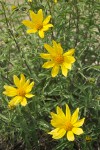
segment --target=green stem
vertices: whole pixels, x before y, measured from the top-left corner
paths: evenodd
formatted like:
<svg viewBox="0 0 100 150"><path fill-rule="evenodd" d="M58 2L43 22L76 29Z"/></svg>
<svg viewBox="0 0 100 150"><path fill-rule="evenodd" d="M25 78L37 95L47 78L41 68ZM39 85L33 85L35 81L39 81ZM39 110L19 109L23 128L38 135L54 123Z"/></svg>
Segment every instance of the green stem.
<svg viewBox="0 0 100 150"><path fill-rule="evenodd" d="M10 28L11 28L11 27L7 18L6 13L5 7L3 2L1 2L2 8L4 12L5 19L7 27L8 32L11 39L13 39L16 45L16 47L19 53L20 51L22 54L22 56L20 57L22 57L24 62L30 73L31 74L32 73L30 68L26 60L25 59L23 52L22 52L18 43L13 33Z"/></svg>

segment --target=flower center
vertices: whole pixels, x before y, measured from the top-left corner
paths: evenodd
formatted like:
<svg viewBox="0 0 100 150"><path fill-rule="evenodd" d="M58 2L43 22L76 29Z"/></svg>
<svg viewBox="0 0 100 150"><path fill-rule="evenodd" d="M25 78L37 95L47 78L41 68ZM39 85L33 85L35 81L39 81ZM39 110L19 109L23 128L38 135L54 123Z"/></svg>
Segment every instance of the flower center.
<svg viewBox="0 0 100 150"><path fill-rule="evenodd" d="M64 57L61 55L56 55L58 56L54 58L55 62L58 64L62 64L64 60Z"/></svg>
<svg viewBox="0 0 100 150"><path fill-rule="evenodd" d="M22 89L18 89L18 96L20 96L24 97L25 95L25 91Z"/></svg>
<svg viewBox="0 0 100 150"><path fill-rule="evenodd" d="M37 23L36 27L38 31L39 30L43 28L43 25L38 23Z"/></svg>
<svg viewBox="0 0 100 150"><path fill-rule="evenodd" d="M71 123L69 122L67 122L65 126L66 130L67 131L71 131L73 127Z"/></svg>

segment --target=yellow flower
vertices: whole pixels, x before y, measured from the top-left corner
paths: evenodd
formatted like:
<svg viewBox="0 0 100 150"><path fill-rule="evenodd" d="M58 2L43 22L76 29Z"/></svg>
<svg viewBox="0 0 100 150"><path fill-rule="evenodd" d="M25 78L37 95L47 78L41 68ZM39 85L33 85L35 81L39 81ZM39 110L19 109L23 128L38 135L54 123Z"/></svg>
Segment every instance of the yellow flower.
<svg viewBox="0 0 100 150"><path fill-rule="evenodd" d="M8 107L11 108L12 108L20 103L22 106L26 106L27 102L27 99L25 98L32 98L34 95L29 92L31 91L33 86L34 86L34 82L31 82L31 84L29 79L26 81L25 77L22 73L20 76L20 80L15 74L13 77L14 83L16 87L15 89L15 87L6 85L4 86L5 90L3 93L4 94L9 97L13 97L9 103L8 102Z"/></svg>
<svg viewBox="0 0 100 150"><path fill-rule="evenodd" d="M57 3L57 0L54 0L55 3Z"/></svg>
<svg viewBox="0 0 100 150"><path fill-rule="evenodd" d="M12 11L17 9L17 6L13 5L11 7Z"/></svg>
<svg viewBox="0 0 100 150"><path fill-rule="evenodd" d="M54 27L53 26L52 24L48 24L50 20L51 16L50 14L43 22L43 13L41 8L36 15L33 11L30 11L30 17L32 21L26 20L25 19L22 23L29 28L27 31L27 33L31 34L29 33L34 33L38 32L40 37L43 38L44 38L44 32L48 30L49 30L50 27Z"/></svg>
<svg viewBox="0 0 100 150"><path fill-rule="evenodd" d="M89 136L86 136L86 141L88 142L92 140L93 139Z"/></svg>
<svg viewBox="0 0 100 150"><path fill-rule="evenodd" d="M32 2L32 0L28 0L28 2Z"/></svg>
<svg viewBox="0 0 100 150"><path fill-rule="evenodd" d="M71 55L73 54L75 50L74 49L70 49L67 53L66 51L63 55L63 50L59 42L58 45L54 40L53 42L53 47L49 46L51 45L45 44L44 45L45 49L49 52L49 54L41 53L40 56L45 59L49 60L48 62L44 63L42 67L45 68L50 68L54 67L53 68L51 72L52 77L54 77L58 74L59 70L60 66L61 67L62 73L65 77L66 75L67 77L68 69L71 69L72 63L76 62L75 61L75 58Z"/></svg>
<svg viewBox="0 0 100 150"><path fill-rule="evenodd" d="M55 129L48 133L49 134L53 135L52 136L52 138L57 139L59 139L63 137L66 133L67 132L66 138L70 141L74 141L75 137L74 138L74 134L79 135L83 133L83 131L80 127L83 125L84 121L85 118L84 118L80 120L78 120L78 116L79 108L77 108L73 114L72 115L71 117L71 113L69 108L67 104L66 105L66 113L65 115L61 108L57 106L57 114L56 114L52 112L51 113L52 118L51 121L51 125L56 128L57 129Z"/></svg>

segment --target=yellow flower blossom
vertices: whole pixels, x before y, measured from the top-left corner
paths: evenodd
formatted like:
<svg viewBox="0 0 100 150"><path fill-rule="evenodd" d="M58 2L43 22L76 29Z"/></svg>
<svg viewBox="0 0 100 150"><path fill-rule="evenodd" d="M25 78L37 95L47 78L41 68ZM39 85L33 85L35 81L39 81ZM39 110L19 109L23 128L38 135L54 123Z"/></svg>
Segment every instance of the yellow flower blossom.
<svg viewBox="0 0 100 150"><path fill-rule="evenodd" d="M67 104L66 105L66 111L65 115L61 108L57 106L57 114L56 114L52 112L51 113L52 118L51 121L51 125L56 128L47 134L49 134L53 136L51 137L55 139L59 139L62 138L67 132L66 138L70 141L74 141L75 139L74 134L79 135L83 133L83 131L80 127L83 125L84 121L85 118L84 118L80 120L78 120L78 117L79 109L78 107L72 115L71 114L70 110L69 108Z"/></svg>
<svg viewBox="0 0 100 150"><path fill-rule="evenodd" d="M22 21L23 24L29 28L27 31L28 34L33 33L34 33L38 32L40 37L43 38L44 38L44 32L48 30L49 30L50 27L54 27L52 26L54 25L50 24L49 23L51 16L50 14L43 22L43 14L42 9L40 9L37 14L32 11L30 11L30 15L31 21L27 20Z"/></svg>
<svg viewBox="0 0 100 150"><path fill-rule="evenodd" d="M89 136L86 136L86 141L89 142L93 139Z"/></svg>
<svg viewBox="0 0 100 150"><path fill-rule="evenodd" d="M76 62L75 61L75 58L72 56L75 50L74 49L70 49L70 50L64 53L63 54L63 50L59 42L58 45L54 40L53 43L53 47L49 46L51 45L45 44L44 45L45 49L49 52L49 54L43 53L40 54L41 57L48 60L46 63L44 63L42 67L45 68L50 68L54 67L53 68L51 72L52 77L55 77L58 73L61 66L62 73L66 78L68 71L68 69L71 69L72 63Z"/></svg>
<svg viewBox="0 0 100 150"><path fill-rule="evenodd" d="M17 9L17 6L13 5L11 7L12 11Z"/></svg>
<svg viewBox="0 0 100 150"><path fill-rule="evenodd" d="M14 83L16 87L15 89L15 87L6 85L4 86L5 90L3 93L4 94L9 97L13 97L9 103L8 102L8 107L11 108L12 108L20 103L22 106L26 106L27 102L27 99L25 98L32 98L34 95L29 92L31 91L33 86L34 86L34 82L31 82L31 84L29 79L26 81L25 77L22 73L20 76L20 80L15 74L13 77Z"/></svg>
<svg viewBox="0 0 100 150"><path fill-rule="evenodd" d="M28 2L32 2L32 0L28 0Z"/></svg>
<svg viewBox="0 0 100 150"><path fill-rule="evenodd" d="M54 0L55 3L57 3L57 0Z"/></svg>

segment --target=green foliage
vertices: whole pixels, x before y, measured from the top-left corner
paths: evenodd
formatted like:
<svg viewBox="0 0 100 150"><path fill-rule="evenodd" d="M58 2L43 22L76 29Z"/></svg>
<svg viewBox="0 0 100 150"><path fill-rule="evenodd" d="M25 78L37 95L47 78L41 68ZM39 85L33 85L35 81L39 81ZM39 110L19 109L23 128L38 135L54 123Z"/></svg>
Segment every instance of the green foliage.
<svg viewBox="0 0 100 150"><path fill-rule="evenodd" d="M1 31L0 35L1 39L0 46L1 44L0 55L0 145L0 149L10 150L13 149L25 149L29 150L33 149L40 150L83 150L92 150L99 149L100 145L100 99L99 87L100 83L99 78L100 80L99 70L100 72L99 61L99 33L100 29L99 24L99 0L58 0L58 3L55 4L53 0L35 0L31 3L26 0L23 2L15 4L4 1L0 1L1 7L0 13L1 27L0 26ZM70 107L73 112L78 106L80 109L80 118L86 117L85 122L83 128L84 134L80 136L76 136L76 140L73 142L69 142L66 137L59 140L53 140L48 133L51 129L50 120L50 112L55 111L55 107L59 106L63 107L67 103ZM42 67L43 61L39 54L44 51L44 43L52 44L53 39L58 42L60 42L65 52L66 51L71 48L75 48L75 56L76 60L71 71L69 71L68 76L64 77L60 74L54 78L51 77L50 69L43 69ZM18 76L22 73L25 75L27 79L30 79L36 83L33 89L32 93L35 93L35 97L28 101L28 105L26 107L18 106L10 111L8 108L8 101L11 100L2 94L4 90L3 86L6 84L13 85L13 74ZM24 19L28 17L30 8L36 12L42 8L43 10L44 16L50 15L52 16L51 23L55 26L44 34L46 38L42 39L36 34L26 34L26 27L21 23ZM87 136L91 137L90 141L85 140ZM16 7L17 8L12 9L14 4Z"/></svg>

